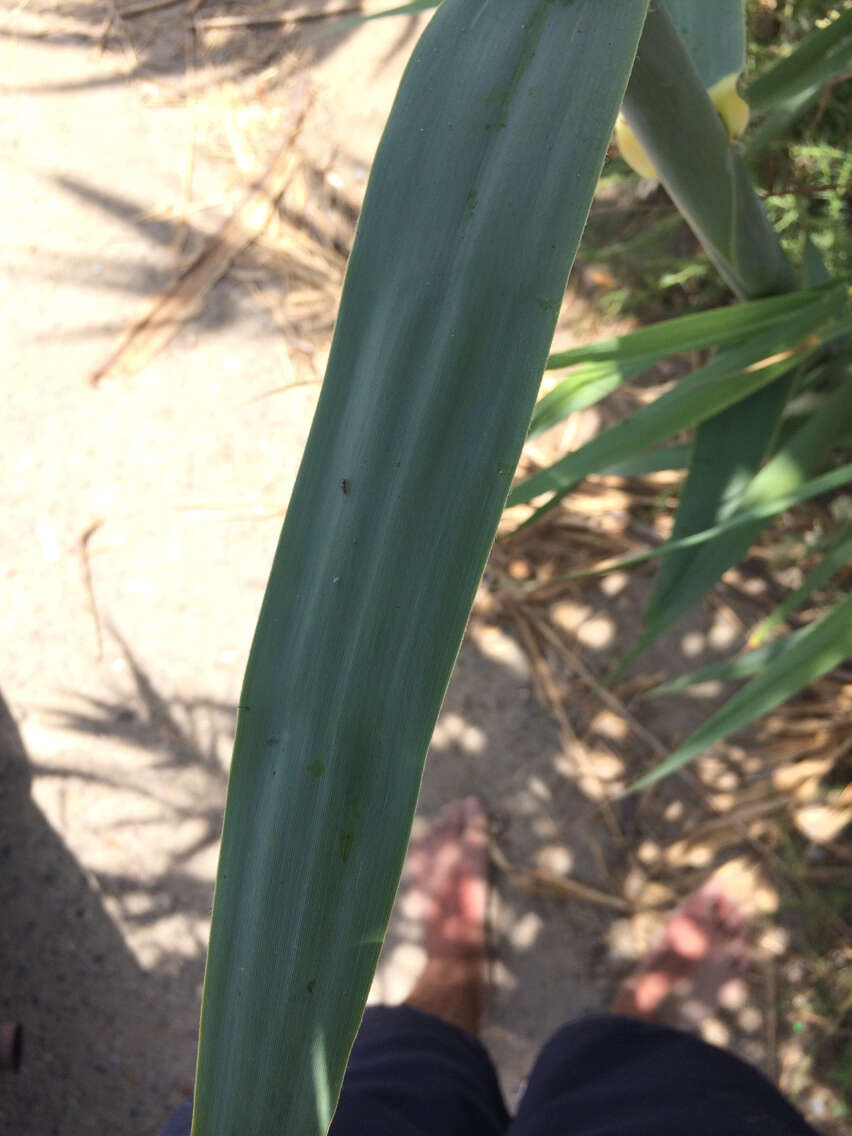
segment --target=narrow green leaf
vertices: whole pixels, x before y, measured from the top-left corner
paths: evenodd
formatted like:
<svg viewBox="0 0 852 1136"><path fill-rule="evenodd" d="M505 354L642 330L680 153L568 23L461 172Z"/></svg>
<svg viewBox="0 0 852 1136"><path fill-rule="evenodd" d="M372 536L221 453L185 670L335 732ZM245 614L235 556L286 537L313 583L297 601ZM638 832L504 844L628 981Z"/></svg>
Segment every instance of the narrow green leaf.
<svg viewBox="0 0 852 1136"><path fill-rule="evenodd" d="M657 403L644 408L611 429L594 439L581 449L522 482L511 491L506 506L527 503L540 493L551 491L552 497L539 507L514 531L520 531L534 524L580 484L591 473L614 473L617 463L612 459L616 448L624 455L640 455L646 445L653 445L678 430L672 429L672 420L682 421L689 425L695 424L701 414L715 412L711 409L755 389L761 377L769 383L783 372L783 365L778 364L759 371L727 376L708 396L706 391L689 389L686 396L661 408L661 413L649 415L640 422L641 434L628 426L639 415L656 407ZM665 545L665 552L692 546L688 538ZM730 380L738 381L737 390L731 391ZM605 440L601 446L594 446L599 438ZM677 391L661 397L670 399Z"/></svg>
<svg viewBox="0 0 852 1136"><path fill-rule="evenodd" d="M765 466L754 477L742 495L731 519L736 520L752 515L755 523L737 527L726 538L707 543L691 561L688 572L674 580L668 590L655 591L655 606L645 612L646 631L642 641L647 644L672 625L716 583L724 573L743 557L765 527L763 516L755 510L765 503L775 501L803 486L852 423L852 383L848 379L827 399L826 403L789 437ZM669 543L668 548L689 547L685 538ZM722 531L722 524L713 527L718 534Z"/></svg>
<svg viewBox="0 0 852 1136"><path fill-rule="evenodd" d="M796 643L809 628L805 627L761 647L746 652L732 659L727 659L710 665L662 684L649 691L647 697L657 697L673 693L677 693L694 686L713 681L734 681L760 673L766 665L778 657Z"/></svg>
<svg viewBox="0 0 852 1136"><path fill-rule="evenodd" d="M564 579L575 579L605 574L626 569L665 555L673 549L698 547L716 541L721 537L750 531L758 522L762 530L764 522L805 501L845 486L852 481L852 463L848 463L830 472L809 480L788 491L745 507L730 519L702 532L667 542L663 545L622 559L607 562L594 568L571 573ZM640 642L643 650L650 640L643 636ZM631 662L639 652L638 648L631 652Z"/></svg>
<svg viewBox="0 0 852 1136"><path fill-rule="evenodd" d="M782 364L773 364L751 371L736 371L692 382L704 369L694 373L673 389L598 435L578 450L568 454L551 466L534 474L513 488L507 500L508 506L528 503L542 493L566 494L592 473L602 473L618 461L638 454L679 432L695 425L721 408L774 380L790 366L788 359Z"/></svg>
<svg viewBox="0 0 852 1136"><path fill-rule="evenodd" d="M747 489L769 452L797 377L796 368L790 368L774 382L701 423L696 432L690 469L680 495L673 533L675 539L708 529L733 515ZM644 615L645 626L650 630L668 626L671 612L686 610L678 597L680 591L693 596L697 594L697 563L704 553L685 549L664 558ZM845 289L830 292L837 314L843 310ZM717 582L706 578L702 580L706 591ZM726 346L719 353L722 358L733 351Z"/></svg>
<svg viewBox="0 0 852 1136"><path fill-rule="evenodd" d="M788 316L813 303L824 299L827 290L843 295L842 285L820 282L818 286L757 300L743 302L662 321L626 334L552 354L548 357L546 369L553 370L578 364L611 361L622 363L651 363L675 354L741 340L784 322Z"/></svg>
<svg viewBox="0 0 852 1136"><path fill-rule="evenodd" d="M849 374L852 361L852 342L845 346L839 345L833 354L812 360L802 375L797 389L784 409L783 424L785 430L789 428L788 418L792 419L804 417L823 403L826 397L826 390L831 390L838 380Z"/></svg>
<svg viewBox="0 0 852 1136"><path fill-rule="evenodd" d="M803 630L798 639L769 662L756 678L734 696L705 722L661 764L634 784L628 792L644 789L680 768L717 742L750 724L844 661L852 652L852 593L830 612Z"/></svg>
<svg viewBox="0 0 852 1136"><path fill-rule="evenodd" d="M688 464L692 446L688 444L675 444L640 454L634 457L620 461L602 471L603 475L625 477L644 476L651 473L683 469Z"/></svg>
<svg viewBox="0 0 852 1136"><path fill-rule="evenodd" d="M839 339L845 339L852 331L852 316L841 319L838 319L835 323L825 330L825 333L821 337L823 342L827 344L835 341ZM841 345L841 349L845 351L847 345L845 343Z"/></svg>
<svg viewBox="0 0 852 1136"><path fill-rule="evenodd" d="M822 300L793 315L782 325L731 348L682 380L670 391L594 438L579 450L567 455L556 463L513 487L508 500L509 505L527 503L544 492L564 493L590 473L598 472L617 461L636 454L709 417L786 373L793 364L792 358L757 370L741 371L769 357L797 346L829 317L835 303L833 294L827 294Z"/></svg>
<svg viewBox="0 0 852 1136"><path fill-rule="evenodd" d="M530 441L575 412L595 404L626 382L642 373L646 368L646 364L605 362L586 363L575 369L537 402L533 412L528 433Z"/></svg>
<svg viewBox="0 0 852 1136"><path fill-rule="evenodd" d="M831 275L819 250L809 235L805 239L802 273L805 288L816 287L828 283L831 279Z"/></svg>
<svg viewBox="0 0 852 1136"><path fill-rule="evenodd" d="M780 605L756 627L749 638L752 643L759 644L816 590L824 585L837 573L852 563L852 522L848 522L840 530L829 545L822 559L807 575L801 585L788 595Z"/></svg>
<svg viewBox="0 0 852 1136"><path fill-rule="evenodd" d="M787 57L781 60L750 84L747 91L747 100L755 111L766 111L788 98L791 91L799 88L803 80L807 82L814 68L823 64L846 38L852 36L852 8L839 14L830 24L823 28L814 28Z"/></svg>
<svg viewBox="0 0 852 1136"><path fill-rule="evenodd" d="M725 520L735 512L748 486L765 459L796 378L796 368L788 368L776 381L701 423L696 431L690 468L679 498L673 533L675 539L704 530ZM666 613L679 588L692 589L691 579L699 553L688 548L672 553L663 560L644 614L644 622L648 629L662 624L661 613ZM707 589L716 583L708 581Z"/></svg>
<svg viewBox="0 0 852 1136"><path fill-rule="evenodd" d="M773 140L786 131L791 123L806 109L818 99L829 83L852 70L852 35L848 35L833 52L813 62L809 69L790 81L782 97L779 93L768 108L768 112L756 128L750 132L746 142L746 159L753 164Z"/></svg>
<svg viewBox="0 0 852 1136"><path fill-rule="evenodd" d="M246 670L228 790L202 1007L192 1136L325 1136L367 995L405 854L425 753L523 441L570 269L638 42L647 0L624 0L603 12L597 0L445 0L431 20L408 65L375 160L349 264L325 381L279 544Z"/></svg>
<svg viewBox="0 0 852 1136"><path fill-rule="evenodd" d="M682 41L662 8L650 11L624 105L625 116L672 197L728 283L740 297L753 297L795 289L795 275L756 195L740 155L731 147L697 75L691 75L687 53L682 48ZM776 435L783 408L795 377L791 367L772 388L761 389L747 404L733 399L720 421L704 420L697 432L693 463L677 518L677 536L704 530L731 514ZM664 568L646 617L646 631L630 655L631 660L665 627L671 625L702 592L709 579L716 579L743 553L760 530L759 525L703 547L696 557L680 555ZM666 550L691 547L679 538Z"/></svg>
<svg viewBox="0 0 852 1136"><path fill-rule="evenodd" d="M528 435L532 439L576 411L592 405L660 360L680 352L731 343L770 328L782 325L794 314L810 304L825 298L827 290L820 288L679 317L612 339L551 355L548 361L548 369L574 364L580 364L536 403ZM843 288L832 287L838 298L843 297Z"/></svg>
<svg viewBox="0 0 852 1136"><path fill-rule="evenodd" d="M657 472L684 469L688 465L691 449L690 444L676 444L649 451L615 463L600 471L601 476L637 477ZM544 506L539 509L529 518L514 529L510 534L522 531L537 521L563 499L565 494L560 493Z"/></svg>
<svg viewBox="0 0 852 1136"><path fill-rule="evenodd" d="M781 363L750 372L740 372L694 386L679 386L594 438L579 450L569 454L551 466L530 476L512 489L507 500L507 507L529 503L542 493L552 494L521 527L528 527L572 491L590 474L607 472L618 460L635 456L683 429L687 429L764 384L773 381L785 371ZM672 547L688 547L680 544Z"/></svg>
<svg viewBox="0 0 852 1136"><path fill-rule="evenodd" d="M681 470L687 467L691 451L691 444L676 444L655 449L615 463L600 471L601 476L638 477L657 472L673 470ZM513 530L507 536L522 531L538 521L567 495L566 491L555 495L551 500ZM566 579L573 578L566 576L553 579Z"/></svg>

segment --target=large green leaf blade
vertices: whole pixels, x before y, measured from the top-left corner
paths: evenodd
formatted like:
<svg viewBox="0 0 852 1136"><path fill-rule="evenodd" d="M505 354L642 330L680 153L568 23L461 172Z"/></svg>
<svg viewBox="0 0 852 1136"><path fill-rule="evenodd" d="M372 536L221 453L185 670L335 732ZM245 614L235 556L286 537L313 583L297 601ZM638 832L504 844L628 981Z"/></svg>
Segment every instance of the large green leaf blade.
<svg viewBox="0 0 852 1136"><path fill-rule="evenodd" d="M399 877L429 739L521 447L570 268L638 41L647 0L625 0L603 13L597 0L557 4L547 0L444 0L414 52L378 151L350 261L325 382L272 571L246 671L230 778L203 999L193 1136L275 1132L281 1136L324 1135L364 1004Z"/></svg>
<svg viewBox="0 0 852 1136"><path fill-rule="evenodd" d="M852 652L852 595L849 595L822 618L809 626L791 646L771 659L763 671L706 721L663 762L631 787L631 792L643 789L680 768L714 744L759 718L844 661Z"/></svg>

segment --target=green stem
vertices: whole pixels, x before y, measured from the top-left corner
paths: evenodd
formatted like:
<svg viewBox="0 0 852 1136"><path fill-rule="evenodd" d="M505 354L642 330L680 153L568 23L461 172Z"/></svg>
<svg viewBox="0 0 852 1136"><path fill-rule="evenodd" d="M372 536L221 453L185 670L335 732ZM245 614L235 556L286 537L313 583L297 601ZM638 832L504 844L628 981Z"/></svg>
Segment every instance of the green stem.
<svg viewBox="0 0 852 1136"><path fill-rule="evenodd" d="M665 8L659 4L648 13L622 111L655 167L667 191L738 298L753 298L795 289L797 280L754 189L739 153L729 143L724 126L704 88L693 63Z"/></svg>

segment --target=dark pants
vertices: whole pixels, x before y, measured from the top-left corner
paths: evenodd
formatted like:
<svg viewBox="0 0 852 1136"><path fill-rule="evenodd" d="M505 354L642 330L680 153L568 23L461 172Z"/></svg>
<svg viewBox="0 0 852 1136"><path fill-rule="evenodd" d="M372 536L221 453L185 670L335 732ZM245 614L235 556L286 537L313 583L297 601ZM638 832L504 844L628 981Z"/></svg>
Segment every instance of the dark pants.
<svg viewBox="0 0 852 1136"><path fill-rule="evenodd" d="M583 1019L563 1027L549 1041L538 1058L515 1117L510 1119L501 1095L494 1066L481 1042L458 1028L407 1006L368 1008L351 1055L339 1105L328 1136L670 1136L815 1136L814 1131L761 1073L730 1054L681 1031L611 1015ZM171 1118L161 1136L189 1136L192 1102L186 1102Z"/></svg>

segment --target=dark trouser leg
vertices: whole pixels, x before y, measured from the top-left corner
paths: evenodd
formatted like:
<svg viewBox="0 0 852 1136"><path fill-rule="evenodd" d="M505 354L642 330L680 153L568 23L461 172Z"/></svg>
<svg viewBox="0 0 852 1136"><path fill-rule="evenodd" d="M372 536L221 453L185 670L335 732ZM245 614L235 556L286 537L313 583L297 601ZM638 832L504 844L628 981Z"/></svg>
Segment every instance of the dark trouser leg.
<svg viewBox="0 0 852 1136"><path fill-rule="evenodd" d="M482 1044L470 1034L433 1016L407 1006L383 1007L367 1009L350 1058L337 1111L328 1136L503 1136L509 1120L493 1066ZM185 1102L171 1117L161 1136L190 1136L191 1102Z"/></svg>
<svg viewBox="0 0 852 1136"><path fill-rule="evenodd" d="M172 1112L160 1136L189 1136L190 1132L192 1115L192 1098L185 1101Z"/></svg>
<svg viewBox="0 0 852 1136"><path fill-rule="evenodd" d="M337 1113L328 1136L504 1136L508 1118L493 1065L480 1041L458 1027L409 1006L379 1007L367 1010L350 1058Z"/></svg>
<svg viewBox="0 0 852 1136"><path fill-rule="evenodd" d="M814 1131L762 1074L734 1056L691 1035L643 1021L611 1015L584 1019L564 1027L548 1042L535 1065L517 1115L510 1128L512 1136L687 1136L815 1136Z"/></svg>

